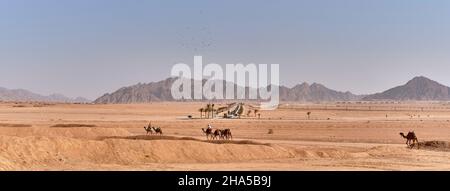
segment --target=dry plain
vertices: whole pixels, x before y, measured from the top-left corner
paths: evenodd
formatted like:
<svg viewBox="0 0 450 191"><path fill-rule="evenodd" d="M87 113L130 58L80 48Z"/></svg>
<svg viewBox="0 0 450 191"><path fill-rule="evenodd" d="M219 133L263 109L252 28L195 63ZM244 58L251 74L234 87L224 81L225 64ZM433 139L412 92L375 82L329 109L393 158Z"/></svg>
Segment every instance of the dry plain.
<svg viewBox="0 0 450 191"><path fill-rule="evenodd" d="M394 102L364 102L316 104L282 103L276 111L260 111L261 118L245 115L240 119L201 119L198 110L205 103L180 103L170 102L139 104L110 104L106 105L78 104L9 103L4 101L0 106L0 170L243 170L450 170L450 107L449 103L429 102L402 103ZM233 134L233 141L207 141L201 129L206 127L209 122L216 128L230 128ZM410 149L405 144L405 140L398 133L414 130L420 142L439 141L440 145L424 146L419 149ZM164 135L145 135L144 127L150 121L154 125L162 128ZM194 119L187 119L187 115L192 115ZM306 112L311 112L310 118L307 117Z"/></svg>

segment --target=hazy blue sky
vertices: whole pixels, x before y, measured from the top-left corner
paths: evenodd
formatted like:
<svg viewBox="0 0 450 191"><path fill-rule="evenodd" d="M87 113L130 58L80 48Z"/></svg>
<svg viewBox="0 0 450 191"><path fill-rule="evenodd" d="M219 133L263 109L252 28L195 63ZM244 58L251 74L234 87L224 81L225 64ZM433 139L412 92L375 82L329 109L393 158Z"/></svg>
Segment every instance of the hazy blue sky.
<svg viewBox="0 0 450 191"><path fill-rule="evenodd" d="M196 1L92 0L0 0L0 87L27 89L41 94L61 93L71 96L83 96L92 99L123 86L164 79L169 76L172 65L178 62L192 64L194 55L202 55L205 62L214 62L220 64L250 63L263 64L280 64L281 83L290 86L303 82L319 82L331 88L343 91L349 90L355 93L373 93L404 83L416 75L423 75L450 86L450 0L354 0L268 1L256 0Z"/></svg>

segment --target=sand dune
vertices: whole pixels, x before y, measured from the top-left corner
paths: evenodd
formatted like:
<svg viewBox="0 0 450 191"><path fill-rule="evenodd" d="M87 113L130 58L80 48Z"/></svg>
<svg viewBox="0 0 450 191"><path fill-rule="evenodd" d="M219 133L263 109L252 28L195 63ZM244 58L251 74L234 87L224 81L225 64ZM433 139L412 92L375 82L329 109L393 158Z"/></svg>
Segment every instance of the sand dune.
<svg viewBox="0 0 450 191"><path fill-rule="evenodd" d="M15 136L21 137L36 136L59 137L81 138L84 139L94 139L100 136L127 136L131 135L127 130L119 128L90 128L86 127L74 128L61 128L53 127L47 128L43 127L21 128L10 128L2 127L0 130L0 135Z"/></svg>
<svg viewBox="0 0 450 191"><path fill-rule="evenodd" d="M95 140L82 140L65 137L42 137L34 136L26 137L0 136L0 152L2 152L0 163L0 170L23 169L43 169L51 167L71 165L71 166L100 164L121 165L142 165L150 163L204 163L227 162L234 162L267 159L286 158L291 158L295 156L294 152L288 149L278 146L273 146L249 144L214 144L197 141L163 140L142 140L106 139L101 141Z"/></svg>

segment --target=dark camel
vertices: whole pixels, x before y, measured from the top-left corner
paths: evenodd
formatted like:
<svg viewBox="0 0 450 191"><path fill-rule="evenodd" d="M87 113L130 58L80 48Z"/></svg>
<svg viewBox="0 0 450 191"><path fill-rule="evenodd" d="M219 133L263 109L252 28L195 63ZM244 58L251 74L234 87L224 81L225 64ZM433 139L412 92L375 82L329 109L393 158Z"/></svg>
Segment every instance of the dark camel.
<svg viewBox="0 0 450 191"><path fill-rule="evenodd" d="M209 128L205 130L206 129L202 128L203 133L207 134L206 135L206 139L209 140L209 137L213 138L213 134L212 129Z"/></svg>
<svg viewBox="0 0 450 191"><path fill-rule="evenodd" d="M221 130L220 129L216 129L213 134L212 138L214 139L212 140L216 139L220 139L221 137Z"/></svg>
<svg viewBox="0 0 450 191"><path fill-rule="evenodd" d="M163 135L162 129L159 127L154 128L156 127L152 127L152 128L155 132L155 134L158 134Z"/></svg>
<svg viewBox="0 0 450 191"><path fill-rule="evenodd" d="M225 130L221 130L221 137L222 139L226 139L227 140L232 139L232 137L231 130L229 129L223 129Z"/></svg>
<svg viewBox="0 0 450 191"><path fill-rule="evenodd" d="M415 133L413 132L415 131L410 131L412 132L408 132L408 133L405 137L404 133L401 132L400 134L403 138L407 139L406 143L407 147L408 145L411 149L412 147L415 143L417 143L417 147L419 150L419 144L418 139Z"/></svg>

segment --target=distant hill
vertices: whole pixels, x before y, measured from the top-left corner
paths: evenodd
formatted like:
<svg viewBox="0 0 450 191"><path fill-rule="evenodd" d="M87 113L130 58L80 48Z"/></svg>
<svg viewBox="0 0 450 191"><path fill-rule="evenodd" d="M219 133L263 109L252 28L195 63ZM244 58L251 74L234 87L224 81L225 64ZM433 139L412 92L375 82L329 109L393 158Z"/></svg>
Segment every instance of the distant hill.
<svg viewBox="0 0 450 191"><path fill-rule="evenodd" d="M313 102L336 101L353 101L361 99L363 97L350 93L352 92L342 92L330 89L321 84L315 83L310 85L307 83L303 83L290 88L282 86L280 88L280 100L283 101L307 102Z"/></svg>
<svg viewBox="0 0 450 191"><path fill-rule="evenodd" d="M95 100L94 103L100 103L104 104L109 103L140 103L160 101L174 101L171 94L171 87L176 78L168 78L166 80L144 84L138 84L131 86L121 88L112 93L108 93ZM350 101L362 98L349 92L341 92L329 89L322 85L315 83L311 85L304 83L291 88L280 86L280 100L283 101L312 102L335 101ZM246 92L248 92L250 88L246 87ZM228 82L223 82L225 87L225 83L230 83Z"/></svg>
<svg viewBox="0 0 450 191"><path fill-rule="evenodd" d="M107 93L100 97L95 100L94 103L104 103L102 104L111 103L143 103L147 102L170 101L174 101L171 95L171 87L173 83L176 79L174 78L169 78L162 81L149 83L145 84L140 83L132 86L123 87L112 93Z"/></svg>
<svg viewBox="0 0 450 191"><path fill-rule="evenodd" d="M396 87L380 93L369 95L362 99L366 101L375 100L397 100L401 101L412 100L442 101L446 101L450 100L450 88L437 82L422 76L416 77L409 81L404 85Z"/></svg>
<svg viewBox="0 0 450 191"><path fill-rule="evenodd" d="M27 90L21 89L8 89L0 87L0 100L3 101L32 101L53 102L74 103L87 103L92 102L89 100L81 97L75 98L70 98L60 94L52 94L48 96L45 96L31 92Z"/></svg>

